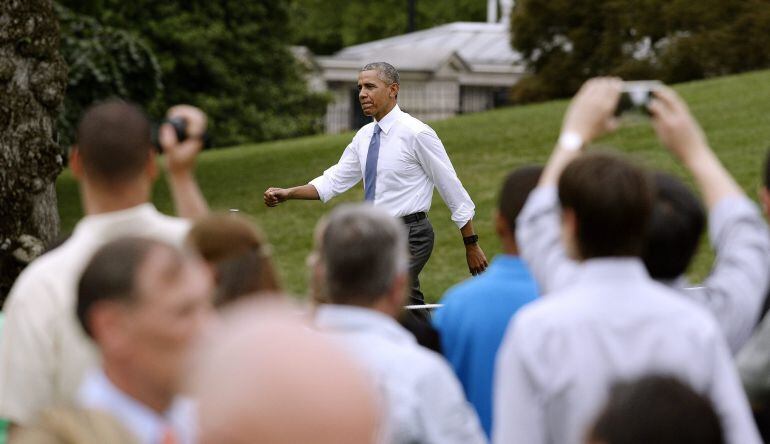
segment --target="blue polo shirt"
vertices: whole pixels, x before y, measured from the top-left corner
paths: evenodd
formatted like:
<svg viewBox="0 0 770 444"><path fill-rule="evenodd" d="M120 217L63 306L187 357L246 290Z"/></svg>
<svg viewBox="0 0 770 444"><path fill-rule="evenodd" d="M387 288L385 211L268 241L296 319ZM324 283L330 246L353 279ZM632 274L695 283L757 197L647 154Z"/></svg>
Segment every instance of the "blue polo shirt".
<svg viewBox="0 0 770 444"><path fill-rule="evenodd" d="M486 271L451 288L442 299L443 306L436 311L432 321L440 334L442 351L460 380L468 400L476 409L484 431L490 437L492 428L492 392L496 354L504 336L509 321L516 311L525 304L537 298L538 290L535 282L522 260L515 256L502 254L495 257Z"/></svg>

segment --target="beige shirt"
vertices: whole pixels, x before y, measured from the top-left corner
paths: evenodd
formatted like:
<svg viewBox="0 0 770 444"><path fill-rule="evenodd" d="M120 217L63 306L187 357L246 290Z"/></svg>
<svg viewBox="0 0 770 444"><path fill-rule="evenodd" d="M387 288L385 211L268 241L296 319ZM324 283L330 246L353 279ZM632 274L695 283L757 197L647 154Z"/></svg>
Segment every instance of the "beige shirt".
<svg viewBox="0 0 770 444"><path fill-rule="evenodd" d="M190 226L188 221L163 215L148 203L125 210L85 217L77 225L71 237L59 247L35 260L18 278L7 299L4 310L6 318L0 341L0 416L20 424L28 424L41 409L72 401L87 370L98 363L98 356L94 347L82 331L75 314L77 284L81 273L94 252L102 245L114 239L126 236L146 236L181 246Z"/></svg>

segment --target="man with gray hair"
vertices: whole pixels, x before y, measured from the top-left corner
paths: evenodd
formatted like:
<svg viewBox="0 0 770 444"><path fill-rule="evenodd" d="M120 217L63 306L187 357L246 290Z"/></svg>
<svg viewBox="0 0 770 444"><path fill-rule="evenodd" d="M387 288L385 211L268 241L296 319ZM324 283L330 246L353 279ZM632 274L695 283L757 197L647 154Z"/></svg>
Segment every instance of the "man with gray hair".
<svg viewBox="0 0 770 444"><path fill-rule="evenodd" d="M451 211L451 218L460 229L466 250L466 257L469 270L473 275L483 272L489 263L479 245L472 223L476 208L459 179L440 139L432 128L401 110L397 104L400 85L398 71L389 63L377 62L364 65L358 76L359 100L364 114L375 120L361 128L343 153L340 161L308 184L291 188L268 188L264 194L265 205L273 207L284 201L294 199L327 201L351 188L363 179L365 200L373 203L392 216L400 218L409 227L409 236L411 287L411 304L424 304L424 295L420 289L419 274L431 255L434 241L434 232L426 214L430 209L434 185Z"/></svg>
<svg viewBox="0 0 770 444"><path fill-rule="evenodd" d="M316 241L313 265L314 285L329 303L321 305L316 312L315 325L341 344L371 375L385 402L387 443L483 443L485 439L477 416L465 398L460 385L449 366L440 355L419 346L409 332L400 326L394 319L401 311L409 278L406 231L400 222L381 209L364 205L346 205L337 208L321 223Z"/></svg>

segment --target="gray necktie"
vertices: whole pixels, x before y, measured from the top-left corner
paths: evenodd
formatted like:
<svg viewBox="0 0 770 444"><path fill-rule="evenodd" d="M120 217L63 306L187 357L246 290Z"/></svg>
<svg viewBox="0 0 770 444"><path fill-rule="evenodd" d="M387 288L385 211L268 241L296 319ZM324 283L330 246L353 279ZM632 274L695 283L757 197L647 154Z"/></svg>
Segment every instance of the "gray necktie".
<svg viewBox="0 0 770 444"><path fill-rule="evenodd" d="M374 201L376 184L378 158L380 143L380 134L381 130L379 125L375 124L373 134L369 145L364 177L365 199L367 201Z"/></svg>

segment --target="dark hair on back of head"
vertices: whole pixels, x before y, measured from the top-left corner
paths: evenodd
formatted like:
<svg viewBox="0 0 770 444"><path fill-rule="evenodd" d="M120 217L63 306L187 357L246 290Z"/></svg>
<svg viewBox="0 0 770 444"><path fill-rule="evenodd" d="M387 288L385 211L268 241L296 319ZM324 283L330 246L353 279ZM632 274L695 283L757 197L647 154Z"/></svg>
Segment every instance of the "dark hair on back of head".
<svg viewBox="0 0 770 444"><path fill-rule="evenodd" d="M543 166L524 166L514 170L507 175L503 183L498 202L498 209L500 213L510 225L511 230L515 231L516 220L528 197L531 191L536 187L543 170Z"/></svg>
<svg viewBox="0 0 770 444"><path fill-rule="evenodd" d="M139 107L133 104L119 100L111 100L91 106L84 114L77 128L77 149L80 155L84 169L89 176L103 183L113 184L126 182L139 176L149 161L152 150L150 122Z"/></svg>
<svg viewBox="0 0 770 444"><path fill-rule="evenodd" d="M666 376L647 376L635 381L616 384L612 389L607 405L599 416L589 433L589 442L600 442L604 444L724 444L723 428L711 402L675 378Z"/></svg>
<svg viewBox="0 0 770 444"><path fill-rule="evenodd" d="M686 271L697 249L706 221L705 211L697 196L679 179L666 173L656 172L654 176L655 188L655 200L651 218L647 233L647 239L643 259L650 276L656 279L675 279Z"/></svg>
<svg viewBox="0 0 770 444"><path fill-rule="evenodd" d="M619 155L605 152L593 152L584 155L572 161L564 170L559 180L558 193L562 208L573 210L576 218L576 239L579 256L583 259L602 257L632 256L641 257L653 201L653 187L646 171L642 168L634 165Z"/></svg>
<svg viewBox="0 0 770 444"><path fill-rule="evenodd" d="M78 282L76 311L79 322L88 335L92 336L89 318L90 311L96 304L106 301L116 301L131 302L135 299L138 271L152 250L159 247L172 248L163 243L145 238L133 237L126 237L108 243L98 249L86 266Z"/></svg>

